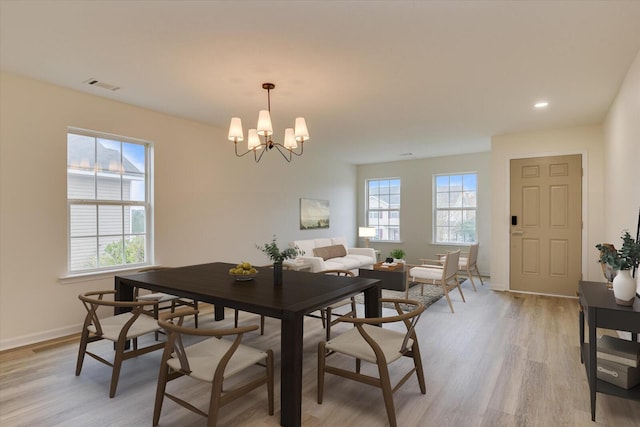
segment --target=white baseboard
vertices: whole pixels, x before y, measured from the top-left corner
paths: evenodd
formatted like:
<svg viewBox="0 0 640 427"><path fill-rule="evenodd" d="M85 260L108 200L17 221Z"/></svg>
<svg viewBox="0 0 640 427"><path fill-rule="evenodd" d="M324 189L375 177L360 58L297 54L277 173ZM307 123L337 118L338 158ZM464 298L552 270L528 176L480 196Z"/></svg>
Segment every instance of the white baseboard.
<svg viewBox="0 0 640 427"><path fill-rule="evenodd" d="M4 351L53 339L72 335L80 332L82 328L82 324L76 324L78 325L73 325L36 333L8 339L0 339L0 351Z"/></svg>

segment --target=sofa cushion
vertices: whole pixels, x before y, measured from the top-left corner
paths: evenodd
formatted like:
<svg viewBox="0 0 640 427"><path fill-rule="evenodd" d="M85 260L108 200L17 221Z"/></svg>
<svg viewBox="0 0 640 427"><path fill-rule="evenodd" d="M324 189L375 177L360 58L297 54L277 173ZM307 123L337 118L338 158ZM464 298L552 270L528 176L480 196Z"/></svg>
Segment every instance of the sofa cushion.
<svg viewBox="0 0 640 427"><path fill-rule="evenodd" d="M314 256L321 257L326 261L326 260L334 258L343 257L347 255L347 251L343 245L330 245L332 246L317 247L313 249Z"/></svg>
<svg viewBox="0 0 640 427"><path fill-rule="evenodd" d="M358 261L361 267L362 266L366 266L371 265L375 263L375 259L372 259L371 257L364 255L352 254L350 253L347 258L351 258Z"/></svg>
<svg viewBox="0 0 640 427"><path fill-rule="evenodd" d="M361 261L356 258L349 255L346 256L332 259L331 261L335 261L343 265L343 269L350 270L357 269L362 266Z"/></svg>
<svg viewBox="0 0 640 427"><path fill-rule="evenodd" d="M357 270L361 266L359 262L355 259L348 256L342 257L328 259L324 263L324 269L327 270L333 269L350 270Z"/></svg>

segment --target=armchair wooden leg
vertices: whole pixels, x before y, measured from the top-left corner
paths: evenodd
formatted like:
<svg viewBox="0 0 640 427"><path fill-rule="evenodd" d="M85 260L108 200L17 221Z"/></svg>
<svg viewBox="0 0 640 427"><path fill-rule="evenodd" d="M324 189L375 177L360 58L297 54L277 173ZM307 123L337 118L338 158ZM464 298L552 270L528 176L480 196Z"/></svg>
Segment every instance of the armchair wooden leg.
<svg viewBox="0 0 640 427"><path fill-rule="evenodd" d="M442 287L449 306L452 313L454 313L454 311L451 300L450 299L449 294L446 288L446 285L443 284Z"/></svg>
<svg viewBox="0 0 640 427"><path fill-rule="evenodd" d="M125 348L125 341L116 343L116 350L113 365L112 377L111 382L110 389L110 393L109 397L112 398L115 396L122 364Z"/></svg>
<svg viewBox="0 0 640 427"><path fill-rule="evenodd" d="M477 275L481 282L482 286L484 286L484 284L482 278L478 269L477 266L474 266L475 271L477 274Z"/></svg>
<svg viewBox="0 0 640 427"><path fill-rule="evenodd" d="M215 427L217 420L220 408L220 399L223 387L223 382L222 378L214 378L211 394L208 414L208 418L207 427Z"/></svg>
<svg viewBox="0 0 640 427"><path fill-rule="evenodd" d="M390 427L397 427L395 411L393 399L393 393L389 374L388 369L386 364L384 365L378 365L380 377L380 384L382 391L389 422Z"/></svg>
<svg viewBox="0 0 640 427"><path fill-rule="evenodd" d="M326 355L325 346L325 342L320 342L318 346L318 356L317 379L317 400L318 404L322 404L323 398L324 377L325 361Z"/></svg>
<svg viewBox="0 0 640 427"><path fill-rule="evenodd" d="M269 415L274 415L274 377L273 356L273 352L270 348L267 352L267 372L268 380L267 384L268 390L268 403Z"/></svg>
<svg viewBox="0 0 640 427"><path fill-rule="evenodd" d="M86 327L83 330L79 347L78 357L77 362L75 375L78 376L80 375L82 369L84 357L86 353L86 350L88 342L88 338L89 333Z"/></svg>
<svg viewBox="0 0 640 427"><path fill-rule="evenodd" d="M167 380L169 368L165 361L163 356L162 365L160 370L157 388L154 408L153 419L153 425L154 427L158 425L163 403L165 394Z"/></svg>
<svg viewBox="0 0 640 427"><path fill-rule="evenodd" d="M420 352L417 342L414 341L411 351L411 355L413 359L415 368L416 368L416 373L420 388L422 394L426 394L426 386L424 378L424 374L423 369Z"/></svg>
<svg viewBox="0 0 640 427"><path fill-rule="evenodd" d="M461 296L462 300L466 303L466 301L463 294L461 287L458 285L457 287Z"/></svg>
<svg viewBox="0 0 640 427"><path fill-rule="evenodd" d="M477 291L474 281L473 276L471 271L467 266L466 274L467 272L467 276L472 285L473 290L476 291Z"/></svg>

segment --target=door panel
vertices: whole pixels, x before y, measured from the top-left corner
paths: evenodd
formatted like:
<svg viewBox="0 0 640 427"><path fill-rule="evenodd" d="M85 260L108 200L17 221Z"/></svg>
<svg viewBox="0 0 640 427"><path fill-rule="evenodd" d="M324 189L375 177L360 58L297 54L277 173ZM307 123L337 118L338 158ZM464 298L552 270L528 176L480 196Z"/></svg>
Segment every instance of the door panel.
<svg viewBox="0 0 640 427"><path fill-rule="evenodd" d="M511 225L510 254L510 289L530 292L574 296L581 276L582 192L581 188L582 174L580 155L536 158L511 160L511 215L517 217L517 224Z"/></svg>

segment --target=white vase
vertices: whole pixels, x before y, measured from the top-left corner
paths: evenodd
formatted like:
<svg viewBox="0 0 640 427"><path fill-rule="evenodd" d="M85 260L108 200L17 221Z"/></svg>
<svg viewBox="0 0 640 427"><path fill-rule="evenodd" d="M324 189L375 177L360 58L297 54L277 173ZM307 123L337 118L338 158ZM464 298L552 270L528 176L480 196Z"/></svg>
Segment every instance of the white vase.
<svg viewBox="0 0 640 427"><path fill-rule="evenodd" d="M617 275L613 280L613 290L616 303L625 306L631 306L634 302L636 290L636 281L631 277L630 270L627 269L618 271Z"/></svg>

